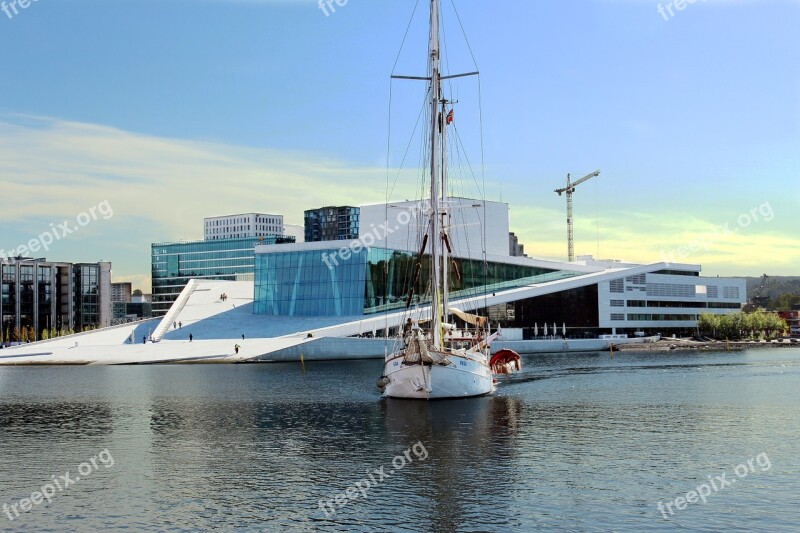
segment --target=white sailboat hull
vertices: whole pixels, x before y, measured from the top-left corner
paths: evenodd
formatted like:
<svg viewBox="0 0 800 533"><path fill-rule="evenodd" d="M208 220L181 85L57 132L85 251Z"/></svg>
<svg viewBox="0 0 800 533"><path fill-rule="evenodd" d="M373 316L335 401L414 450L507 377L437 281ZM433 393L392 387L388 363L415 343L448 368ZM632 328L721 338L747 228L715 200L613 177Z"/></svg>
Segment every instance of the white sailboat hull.
<svg viewBox="0 0 800 533"><path fill-rule="evenodd" d="M408 399L436 399L474 397L492 393L496 388L491 370L487 365L470 358L448 355L451 362L448 366L437 365L403 364L403 357L396 357L386 362L384 375L389 379L384 392L385 397Z"/></svg>

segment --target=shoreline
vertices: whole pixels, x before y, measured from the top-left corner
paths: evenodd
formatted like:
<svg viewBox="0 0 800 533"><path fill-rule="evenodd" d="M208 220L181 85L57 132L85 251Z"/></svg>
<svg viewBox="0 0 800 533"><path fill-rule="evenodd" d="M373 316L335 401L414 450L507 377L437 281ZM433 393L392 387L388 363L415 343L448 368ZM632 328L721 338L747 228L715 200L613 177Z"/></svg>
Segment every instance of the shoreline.
<svg viewBox="0 0 800 533"><path fill-rule="evenodd" d="M702 341L687 339L680 339L664 338L654 343L613 345L613 351L645 351L649 352L672 351L740 351L753 348L800 348L800 339L784 339L772 341Z"/></svg>

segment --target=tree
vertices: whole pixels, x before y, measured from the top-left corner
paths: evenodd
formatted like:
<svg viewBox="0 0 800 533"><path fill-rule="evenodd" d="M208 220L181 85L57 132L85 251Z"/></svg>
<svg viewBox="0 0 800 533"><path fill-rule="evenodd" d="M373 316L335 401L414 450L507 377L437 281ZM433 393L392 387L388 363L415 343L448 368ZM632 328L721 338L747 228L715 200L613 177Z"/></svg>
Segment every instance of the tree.
<svg viewBox="0 0 800 533"><path fill-rule="evenodd" d="M725 315L707 314L701 314L698 320L698 327L700 331L714 338L721 339L738 340L744 337L755 339L760 338L772 339L785 333L787 329L786 321L774 313L758 310L752 313L734 313Z"/></svg>
<svg viewBox="0 0 800 533"><path fill-rule="evenodd" d="M769 306L770 310L785 311L791 310L793 306L800 304L800 294L794 293L785 293L773 298L769 302Z"/></svg>

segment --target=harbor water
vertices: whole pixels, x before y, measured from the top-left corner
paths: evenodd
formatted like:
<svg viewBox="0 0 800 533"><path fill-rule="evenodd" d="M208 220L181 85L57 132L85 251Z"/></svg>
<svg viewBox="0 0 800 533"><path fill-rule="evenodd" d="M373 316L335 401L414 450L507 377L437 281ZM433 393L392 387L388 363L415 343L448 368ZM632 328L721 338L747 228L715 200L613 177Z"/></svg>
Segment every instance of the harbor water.
<svg viewBox="0 0 800 533"><path fill-rule="evenodd" d="M723 353L598 353L525 356L523 372L501 382L494 396L433 402L382 400L374 384L382 370L382 361L354 361L232 365L0 367L0 531L203 531L212 530L293 531L532 531L537 529L579 531L792 531L800 520L800 349L789 348Z"/></svg>

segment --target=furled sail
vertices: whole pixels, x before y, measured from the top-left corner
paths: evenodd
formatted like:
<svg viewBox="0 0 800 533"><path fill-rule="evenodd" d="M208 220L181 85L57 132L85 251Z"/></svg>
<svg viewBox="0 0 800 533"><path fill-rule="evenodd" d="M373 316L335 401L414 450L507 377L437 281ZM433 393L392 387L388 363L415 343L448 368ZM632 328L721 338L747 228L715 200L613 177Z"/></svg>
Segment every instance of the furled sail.
<svg viewBox="0 0 800 533"><path fill-rule="evenodd" d="M468 323L477 326L485 326L487 322L487 317L484 317L468 313L455 308L449 308L449 312L454 315L458 317Z"/></svg>

